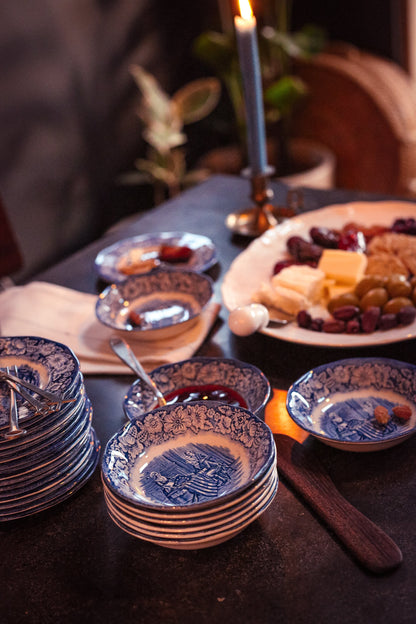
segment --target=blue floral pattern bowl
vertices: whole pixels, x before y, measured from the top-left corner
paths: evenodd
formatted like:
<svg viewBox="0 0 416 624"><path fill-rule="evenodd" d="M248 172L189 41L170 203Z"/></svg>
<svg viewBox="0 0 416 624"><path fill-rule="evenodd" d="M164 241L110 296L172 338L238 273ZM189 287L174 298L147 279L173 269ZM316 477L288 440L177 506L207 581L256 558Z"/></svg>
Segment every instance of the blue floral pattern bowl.
<svg viewBox="0 0 416 624"><path fill-rule="evenodd" d="M117 283L125 280L128 276L120 270L120 264L124 259L128 259L131 253L142 254L148 259L157 258L159 249L162 245L177 246L185 246L192 250L192 256L178 268L201 272L205 271L217 262L217 252L214 244L208 237L186 232L160 232L145 234L123 239L100 251L95 260L94 266L101 278L110 283ZM163 266L175 268L175 265L168 265Z"/></svg>
<svg viewBox="0 0 416 624"><path fill-rule="evenodd" d="M204 308L211 299L213 292L212 281L208 276L189 271L160 269L147 274L131 277L119 284L113 284L109 286L100 294L96 306L96 316L104 324L114 329L140 332L142 339L155 339L166 338L190 327L198 318ZM133 323L132 318L133 311L140 319L140 323Z"/></svg>
<svg viewBox="0 0 416 624"><path fill-rule="evenodd" d="M0 370L16 365L18 376L25 380L46 390L68 397L73 395L79 379L79 362L72 350L63 344L40 337L28 336L17 336L15 337L0 337ZM9 415L10 390L6 383L0 381L0 429L8 427ZM23 406L20 416L22 420L32 414Z"/></svg>
<svg viewBox="0 0 416 624"><path fill-rule="evenodd" d="M153 370L150 375L163 394L168 394L182 388L212 385L219 385L230 389L238 394L245 402L248 409L262 419L264 415L264 410L271 393L270 383L262 371L250 364L235 359L200 357L195 357L190 359L170 364L163 365ZM157 403L153 393L141 380L136 380L126 394L123 404L126 415L131 420L137 418L142 419L145 414L156 407Z"/></svg>
<svg viewBox="0 0 416 624"><path fill-rule="evenodd" d="M291 417L300 427L327 444L343 450L356 451L370 451L384 449L395 445L409 438L415 432L416 420L416 366L388 358L349 358L325 364L307 372L292 385L288 391L286 407ZM392 410L397 405L407 405L411 411L411 418L405 421L395 417ZM383 406L388 410L390 417L386 424L381 424L375 419L374 411L377 406Z"/></svg>
<svg viewBox="0 0 416 624"><path fill-rule="evenodd" d="M271 431L267 425L248 410L219 403L203 402L170 405L150 411L142 420L137 419L129 422L107 443L102 462L102 476L106 486L118 496L139 507L173 511L183 508L193 510L216 505L250 487L269 469L275 458L275 446Z"/></svg>

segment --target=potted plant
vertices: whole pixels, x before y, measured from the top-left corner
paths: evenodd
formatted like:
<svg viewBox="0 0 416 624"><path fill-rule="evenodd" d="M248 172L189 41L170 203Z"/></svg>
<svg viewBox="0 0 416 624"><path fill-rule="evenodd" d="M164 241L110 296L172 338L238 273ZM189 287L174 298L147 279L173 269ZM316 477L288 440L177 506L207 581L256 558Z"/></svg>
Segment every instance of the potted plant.
<svg viewBox="0 0 416 624"><path fill-rule="evenodd" d="M154 77L141 66L132 65L131 73L141 93L141 99L138 109L138 116L143 125L142 135L148 146L146 156L135 161L136 170L122 176L121 183L132 185L152 183L154 193L154 203L158 204L167 197L173 197L186 187L201 181L210 175L209 171L201 168L188 171L187 167L185 146L187 139L183 126L199 121L208 115L216 106L220 98L221 88L220 80L213 77L194 80L180 89L170 97L163 89Z"/></svg>
<svg viewBox="0 0 416 624"><path fill-rule="evenodd" d="M307 59L318 53L323 49L325 42L324 32L318 26L308 25L295 32L290 32L291 14L292 4L290 0L277 1L268 3L268 22L258 29L263 88L264 108L268 141L269 163L274 166L278 177L286 176L302 169L302 163L296 162L301 150L299 141L291 143L293 113L307 95L308 90L304 82L294 73L294 60L299 59ZM237 49L234 32L224 32L208 31L201 34L194 42L194 51L197 57L212 68L224 85L230 101L234 117L234 127L231 139L237 139L239 156L232 157L230 147L226 148L226 162L234 161L234 168L245 166L244 156L247 152L245 143L246 135L243 90ZM214 167L212 153L200 161L210 168ZM316 154L312 159L316 161Z"/></svg>

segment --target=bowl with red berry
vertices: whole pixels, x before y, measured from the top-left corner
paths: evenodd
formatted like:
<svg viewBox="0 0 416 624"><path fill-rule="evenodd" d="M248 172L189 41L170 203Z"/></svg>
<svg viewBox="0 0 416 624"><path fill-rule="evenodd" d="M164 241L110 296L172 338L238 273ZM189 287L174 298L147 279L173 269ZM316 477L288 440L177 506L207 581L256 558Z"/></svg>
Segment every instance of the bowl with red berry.
<svg viewBox="0 0 416 624"><path fill-rule="evenodd" d="M118 283L126 280L129 276L147 273L157 268L183 269L198 272L205 272L217 262L217 252L214 243L206 236L194 233L173 231L148 233L122 239L102 249L97 255L94 262L95 269L100 277L108 283Z"/></svg>
<svg viewBox="0 0 416 624"><path fill-rule="evenodd" d="M365 357L361 358L348 358L327 363L308 371L292 384L288 391L286 407L290 416L296 424L311 435L326 444L342 450L364 452L386 449L402 442L414 434L416 429L416 366L392 359L379 357Z"/></svg>
<svg viewBox="0 0 416 624"><path fill-rule="evenodd" d="M217 401L247 409L263 420L265 407L270 397L271 389L270 384L263 372L254 365L231 358L198 357L174 363L161 365L151 372L150 376L164 396L168 404L185 403L196 401ZM130 420L137 418L143 418L145 414L157 406L154 394L139 378L131 386L125 396L123 405L125 413Z"/></svg>
<svg viewBox="0 0 416 624"><path fill-rule="evenodd" d="M99 296L96 305L96 316L101 323L114 329L135 332L144 340L155 340L168 338L188 329L198 321L202 312L210 301L213 294L213 284L210 277L191 271L158 269L149 273L130 277L122 283L109 285Z"/></svg>

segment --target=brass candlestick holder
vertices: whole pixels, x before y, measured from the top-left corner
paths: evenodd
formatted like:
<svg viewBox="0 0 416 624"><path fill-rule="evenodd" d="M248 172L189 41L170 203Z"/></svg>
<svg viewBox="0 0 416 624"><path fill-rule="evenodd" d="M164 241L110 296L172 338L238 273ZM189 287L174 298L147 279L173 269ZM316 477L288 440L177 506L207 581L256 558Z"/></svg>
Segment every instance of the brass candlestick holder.
<svg viewBox="0 0 416 624"><path fill-rule="evenodd" d="M251 195L254 205L238 213L230 213L226 220L227 227L235 233L244 236L255 237L259 236L269 229L277 225L287 218L295 215L299 202L298 191L291 189L288 195L288 206L285 207L273 205L271 202L274 196L273 190L269 187L269 178L274 171L273 167L268 167L266 174L251 175L249 170L245 170L241 173L246 177L250 178L252 191Z"/></svg>

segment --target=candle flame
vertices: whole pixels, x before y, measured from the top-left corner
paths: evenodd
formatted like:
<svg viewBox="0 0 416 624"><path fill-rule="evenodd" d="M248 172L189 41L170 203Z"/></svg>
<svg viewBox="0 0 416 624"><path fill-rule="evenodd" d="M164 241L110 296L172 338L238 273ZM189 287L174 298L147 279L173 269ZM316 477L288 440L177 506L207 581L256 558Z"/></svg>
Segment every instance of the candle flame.
<svg viewBox="0 0 416 624"><path fill-rule="evenodd" d="M253 16L253 14L251 6L249 0L239 0L239 5L241 17L246 20L250 20Z"/></svg>

